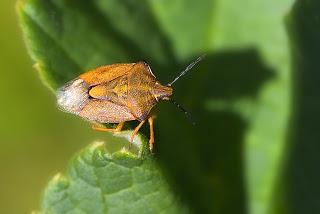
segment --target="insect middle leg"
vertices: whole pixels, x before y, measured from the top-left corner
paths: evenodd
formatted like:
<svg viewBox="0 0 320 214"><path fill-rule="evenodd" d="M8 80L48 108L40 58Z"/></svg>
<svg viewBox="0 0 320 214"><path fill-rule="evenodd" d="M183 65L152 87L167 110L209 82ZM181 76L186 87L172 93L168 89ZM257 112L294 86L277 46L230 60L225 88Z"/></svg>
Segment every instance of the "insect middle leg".
<svg viewBox="0 0 320 214"><path fill-rule="evenodd" d="M130 147L129 145L130 148L133 142L134 138L135 137L139 130L145 122L147 120L144 120L140 122L138 126L134 129L131 135L130 143Z"/></svg>
<svg viewBox="0 0 320 214"><path fill-rule="evenodd" d="M92 125L92 129L99 131L110 132L115 132L113 133L118 132L120 132L122 129L124 125L124 122L122 122L118 124L116 128L107 128L101 127L95 124Z"/></svg>

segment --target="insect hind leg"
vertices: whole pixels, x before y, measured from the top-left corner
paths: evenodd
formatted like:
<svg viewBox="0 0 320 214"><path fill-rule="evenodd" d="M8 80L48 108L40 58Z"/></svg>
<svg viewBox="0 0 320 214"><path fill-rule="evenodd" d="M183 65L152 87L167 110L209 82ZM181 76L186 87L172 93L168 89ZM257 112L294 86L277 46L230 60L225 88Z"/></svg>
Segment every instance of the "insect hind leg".
<svg viewBox="0 0 320 214"><path fill-rule="evenodd" d="M124 122L122 122L118 124L116 128L108 128L102 127L96 124L93 124L92 127L93 130L107 132L114 132L112 133L120 132L122 129L124 125Z"/></svg>

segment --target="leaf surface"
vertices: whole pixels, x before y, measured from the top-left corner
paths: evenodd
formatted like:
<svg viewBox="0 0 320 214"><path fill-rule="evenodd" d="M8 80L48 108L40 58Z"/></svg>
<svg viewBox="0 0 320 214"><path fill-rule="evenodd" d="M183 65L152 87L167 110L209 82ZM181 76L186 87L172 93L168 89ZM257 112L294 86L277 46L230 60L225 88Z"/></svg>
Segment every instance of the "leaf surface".
<svg viewBox="0 0 320 214"><path fill-rule="evenodd" d="M153 160L147 157L145 158L133 154L124 150L111 154L106 150L104 143L93 143L86 148L74 157L67 170L66 175L58 174L50 181L45 191L43 199L42 208L42 213L142 213L179 213L186 212L179 203L170 191L166 181L163 177Z"/></svg>

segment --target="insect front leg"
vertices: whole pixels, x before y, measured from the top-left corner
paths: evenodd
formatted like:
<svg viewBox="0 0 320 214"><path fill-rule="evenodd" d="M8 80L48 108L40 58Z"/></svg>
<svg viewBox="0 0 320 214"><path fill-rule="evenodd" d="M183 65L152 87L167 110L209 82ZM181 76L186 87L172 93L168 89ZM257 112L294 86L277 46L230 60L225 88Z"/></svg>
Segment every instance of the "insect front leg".
<svg viewBox="0 0 320 214"><path fill-rule="evenodd" d="M151 153L153 151L154 139L154 120L152 116L151 115L148 119L150 131L150 134L149 145Z"/></svg>
<svg viewBox="0 0 320 214"><path fill-rule="evenodd" d="M130 143L129 148L130 148L133 142L134 138L138 132L139 130L145 122L147 120L144 120L139 123L139 124L134 130L131 135Z"/></svg>
<svg viewBox="0 0 320 214"><path fill-rule="evenodd" d="M125 122L122 122L118 124L116 128L107 128L96 125L98 124L93 124L92 127L92 129L99 131L110 132L114 132L112 133L119 132L121 131L123 127Z"/></svg>

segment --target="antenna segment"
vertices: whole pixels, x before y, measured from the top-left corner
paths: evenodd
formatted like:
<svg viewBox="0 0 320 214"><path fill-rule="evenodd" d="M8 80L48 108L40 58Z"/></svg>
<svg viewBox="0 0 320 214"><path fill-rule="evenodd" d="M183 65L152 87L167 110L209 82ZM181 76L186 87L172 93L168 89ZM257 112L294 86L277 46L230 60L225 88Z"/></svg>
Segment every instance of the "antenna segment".
<svg viewBox="0 0 320 214"><path fill-rule="evenodd" d="M190 114L179 104L174 100L172 99L169 100L175 105L184 113L187 118L191 123L193 125L197 124L193 121L193 120Z"/></svg>
<svg viewBox="0 0 320 214"><path fill-rule="evenodd" d="M173 81L168 84L167 85L167 86L171 86L173 84L180 78L183 76L190 70L199 62L207 55L203 54L194 61L187 66Z"/></svg>

